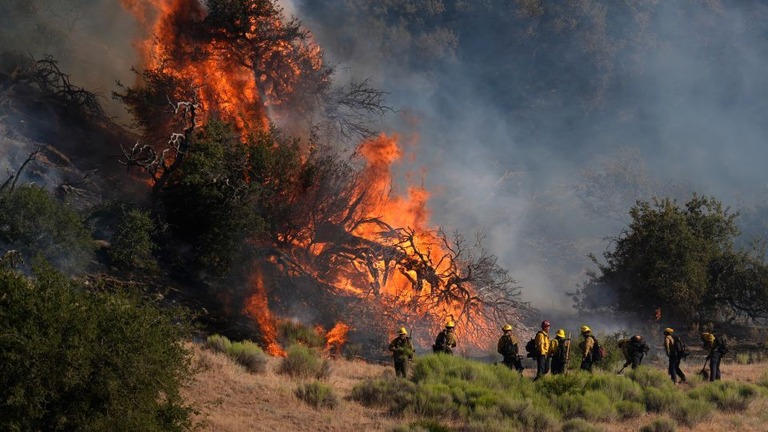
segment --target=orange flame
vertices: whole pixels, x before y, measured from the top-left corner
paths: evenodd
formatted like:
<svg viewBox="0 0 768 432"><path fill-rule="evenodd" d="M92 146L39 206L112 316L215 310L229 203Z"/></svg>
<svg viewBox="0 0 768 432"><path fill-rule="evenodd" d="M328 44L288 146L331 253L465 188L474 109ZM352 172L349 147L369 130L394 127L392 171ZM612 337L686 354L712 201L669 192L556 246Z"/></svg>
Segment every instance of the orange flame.
<svg viewBox="0 0 768 432"><path fill-rule="evenodd" d="M334 326L325 336L326 342L325 351L334 354L340 353L343 346L347 341L347 335L350 329L348 325L339 321Z"/></svg>
<svg viewBox="0 0 768 432"><path fill-rule="evenodd" d="M279 345L277 341L277 332L276 323L269 308L263 280L262 272L257 269L252 274L249 285L253 288L253 292L246 301L242 313L257 322L261 331L265 349L271 356L286 356L285 352Z"/></svg>

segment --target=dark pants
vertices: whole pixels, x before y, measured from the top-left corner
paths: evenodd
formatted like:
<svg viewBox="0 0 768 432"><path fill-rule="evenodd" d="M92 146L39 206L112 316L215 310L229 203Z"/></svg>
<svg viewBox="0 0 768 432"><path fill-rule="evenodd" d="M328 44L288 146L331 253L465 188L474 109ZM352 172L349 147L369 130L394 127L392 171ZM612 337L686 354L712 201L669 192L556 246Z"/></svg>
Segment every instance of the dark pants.
<svg viewBox="0 0 768 432"><path fill-rule="evenodd" d="M591 372L592 370L593 361L592 360L590 356L589 358L583 359L580 368L587 371Z"/></svg>
<svg viewBox="0 0 768 432"><path fill-rule="evenodd" d="M549 360L548 356L544 355L544 356L540 355L536 357L537 367L537 373L535 379L537 379L545 375L549 370Z"/></svg>
<svg viewBox="0 0 768 432"><path fill-rule="evenodd" d="M521 372L525 369L524 368L520 359L517 355L512 356L504 356L503 360L503 364L509 368Z"/></svg>
<svg viewBox="0 0 768 432"><path fill-rule="evenodd" d="M560 374L564 373L566 365L565 364L564 360L556 358L552 358L551 361L551 373L554 375Z"/></svg>
<svg viewBox="0 0 768 432"><path fill-rule="evenodd" d="M394 359L394 365L396 376L401 377L407 377L407 366L408 360L406 359Z"/></svg>
<svg viewBox="0 0 768 432"><path fill-rule="evenodd" d="M641 352L632 354L631 359L631 365L632 369L636 369L642 362L643 356L644 358L644 353Z"/></svg>
<svg viewBox="0 0 768 432"><path fill-rule="evenodd" d="M670 356L669 361L668 372L673 382L677 382L677 377L679 377L681 382L685 382L686 378L680 367L681 358L674 356Z"/></svg>
<svg viewBox="0 0 768 432"><path fill-rule="evenodd" d="M710 356L709 362L710 368L709 380L712 381L721 379L720 365L722 356L722 354L716 351Z"/></svg>

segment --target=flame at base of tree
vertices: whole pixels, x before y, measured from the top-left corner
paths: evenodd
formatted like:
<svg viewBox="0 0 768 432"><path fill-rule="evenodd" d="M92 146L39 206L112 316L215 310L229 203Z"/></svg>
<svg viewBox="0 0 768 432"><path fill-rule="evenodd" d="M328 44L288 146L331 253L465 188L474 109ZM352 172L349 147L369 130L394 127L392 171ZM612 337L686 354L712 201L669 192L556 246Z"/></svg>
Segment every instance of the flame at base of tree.
<svg viewBox="0 0 768 432"><path fill-rule="evenodd" d="M243 308L242 313L256 322L259 326L265 351L274 356L285 356L285 352L280 346L277 341L277 333L276 322L269 308L263 277L261 271L257 269L253 273L250 280L250 286L253 290L252 294L246 300Z"/></svg>

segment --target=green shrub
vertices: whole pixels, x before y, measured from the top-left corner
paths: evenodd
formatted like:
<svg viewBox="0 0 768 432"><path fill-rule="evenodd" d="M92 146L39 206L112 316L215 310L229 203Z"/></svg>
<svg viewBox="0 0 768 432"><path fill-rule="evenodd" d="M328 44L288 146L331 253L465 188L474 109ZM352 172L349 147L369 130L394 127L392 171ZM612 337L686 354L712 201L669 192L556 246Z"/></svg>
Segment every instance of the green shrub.
<svg viewBox="0 0 768 432"><path fill-rule="evenodd" d="M639 432L677 432L677 426L675 421L667 417L659 417L653 421L649 424L642 427Z"/></svg>
<svg viewBox="0 0 768 432"><path fill-rule="evenodd" d="M612 401L627 400L639 402L643 399L643 389L636 381L628 380L615 374L595 373L593 377L585 385L585 390L594 390L606 395Z"/></svg>
<svg viewBox="0 0 768 432"><path fill-rule="evenodd" d="M768 370L764 370L761 374L757 381L757 385L764 388L768 388Z"/></svg>
<svg viewBox="0 0 768 432"><path fill-rule="evenodd" d="M751 384L747 384L722 381L716 381L716 382L701 386L694 389L689 392L689 396L694 399L707 401L715 404L720 410L727 411L745 411L749 406L760 394L758 387Z"/></svg>
<svg viewBox="0 0 768 432"><path fill-rule="evenodd" d="M227 348L227 353L234 358L237 362L245 367L249 372L258 373L262 373L266 372L268 357L258 345L250 341L232 342Z"/></svg>
<svg viewBox="0 0 768 432"><path fill-rule="evenodd" d="M745 365L750 363L751 358L750 353L737 353L735 357L736 363L741 365Z"/></svg>
<svg viewBox="0 0 768 432"><path fill-rule="evenodd" d="M637 383L642 388L647 388L651 387L658 388L672 388L673 384L668 374L664 371L654 368L644 367L640 367L631 371L625 375Z"/></svg>
<svg viewBox="0 0 768 432"><path fill-rule="evenodd" d="M189 334L183 323L187 318L126 293L95 292L87 291L84 283L65 277L45 265L35 269L36 279L29 280L6 269L0 269L0 398L0 416L4 430L116 430L181 431L188 427L190 410L185 406L179 392L180 385L191 375L190 356L182 343Z"/></svg>
<svg viewBox="0 0 768 432"><path fill-rule="evenodd" d="M290 346L296 344L300 344L312 348L323 348L326 342L324 337L313 329L295 321L286 320L278 323L278 336L285 346Z"/></svg>
<svg viewBox="0 0 768 432"><path fill-rule="evenodd" d="M563 424L562 428L562 432L600 432L606 430L586 420L579 418L575 418L567 421Z"/></svg>
<svg viewBox="0 0 768 432"><path fill-rule="evenodd" d="M593 377L589 374L581 373L571 373L567 375L562 374L558 375L548 375L536 382L535 385L538 392L549 397L557 397L569 393L582 393L587 382Z"/></svg>
<svg viewBox="0 0 768 432"><path fill-rule="evenodd" d="M339 402L339 398L333 388L330 386L317 381L302 384L296 389L295 393L298 398L316 409L323 408L333 409L337 407Z"/></svg>
<svg viewBox="0 0 768 432"><path fill-rule="evenodd" d="M59 270L71 273L75 273L84 269L93 256L94 244L89 231L81 217L71 208L55 199L47 191L35 186L25 186L11 190L0 191L0 244L6 249L14 249L20 251L23 258L28 262L33 258L39 256Z"/></svg>
<svg viewBox="0 0 768 432"><path fill-rule="evenodd" d="M645 388L645 404L648 411L661 413L664 412L672 412L676 406L683 403L686 398L684 394L671 387L667 387L663 388Z"/></svg>
<svg viewBox="0 0 768 432"><path fill-rule="evenodd" d="M108 255L113 262L119 265L141 269L155 269L157 265L152 255L155 246L152 240L152 233L154 229L154 225L148 213L135 209L130 210L124 209L120 212L117 222L116 227L111 239Z"/></svg>
<svg viewBox="0 0 768 432"><path fill-rule="evenodd" d="M374 380L370 379L366 380L354 386L352 390L351 398L356 401L366 406L388 408L391 413L396 414L402 414L405 408L413 403L417 389L416 384L406 380L402 380L393 376Z"/></svg>
<svg viewBox="0 0 768 432"><path fill-rule="evenodd" d="M420 420L415 422L410 423L407 425L399 426L393 429L393 432L450 432L450 429L442 425L438 422L433 420Z"/></svg>
<svg viewBox="0 0 768 432"><path fill-rule="evenodd" d="M617 414L610 400L605 394L594 391L588 391L583 394L566 394L554 400L554 404L566 419L581 418L588 420L603 421L607 421L616 418Z"/></svg>
<svg viewBox="0 0 768 432"><path fill-rule="evenodd" d="M713 406L709 403L701 400L697 400L686 398L682 403L672 408L671 413L672 417L679 422L684 424L689 427L693 427L698 424L712 417L713 413Z"/></svg>
<svg viewBox="0 0 768 432"><path fill-rule="evenodd" d="M215 334L207 337L206 342L206 346L214 351L222 353L227 353L231 345L231 341L225 336Z"/></svg>
<svg viewBox="0 0 768 432"><path fill-rule="evenodd" d="M622 400L615 403L614 407L620 419L625 420L639 417L645 413L645 407L642 403L626 400Z"/></svg>
<svg viewBox="0 0 768 432"><path fill-rule="evenodd" d="M309 378L324 379L330 376L330 364L327 360L320 358L318 354L313 350L305 346L296 344L292 346L288 349L286 357L281 362L278 371L279 373L288 375L295 378Z"/></svg>

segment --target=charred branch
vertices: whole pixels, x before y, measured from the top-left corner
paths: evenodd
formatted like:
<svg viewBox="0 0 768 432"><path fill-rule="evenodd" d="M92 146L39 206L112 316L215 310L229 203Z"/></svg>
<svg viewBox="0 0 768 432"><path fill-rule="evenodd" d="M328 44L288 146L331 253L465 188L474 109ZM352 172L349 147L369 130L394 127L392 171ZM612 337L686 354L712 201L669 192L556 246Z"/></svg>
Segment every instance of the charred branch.
<svg viewBox="0 0 768 432"><path fill-rule="evenodd" d="M0 187L0 192L8 187L10 191L13 191L20 176L25 167L32 161L36 159L39 154L48 146L46 145L31 153L15 173L9 173L9 177Z"/></svg>

